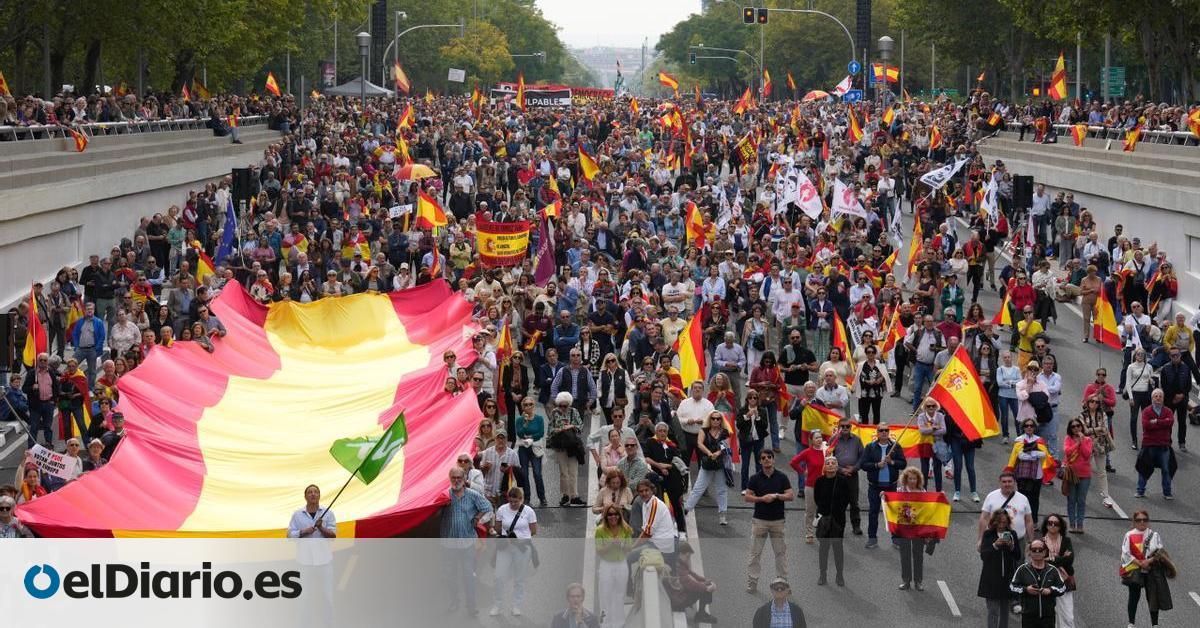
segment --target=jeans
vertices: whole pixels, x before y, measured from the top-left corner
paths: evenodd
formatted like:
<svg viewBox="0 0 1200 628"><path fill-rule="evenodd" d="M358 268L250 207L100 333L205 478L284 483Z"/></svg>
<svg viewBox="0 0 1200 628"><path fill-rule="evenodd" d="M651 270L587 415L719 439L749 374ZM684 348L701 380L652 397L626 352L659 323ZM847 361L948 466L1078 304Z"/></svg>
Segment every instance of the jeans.
<svg viewBox="0 0 1200 628"><path fill-rule="evenodd" d="M749 472L750 464L754 464L756 472L761 472L761 464L759 461L759 454L764 443L764 439L760 438L754 441L743 439L739 440L741 459L741 490L746 490L750 476Z"/></svg>
<svg viewBox="0 0 1200 628"><path fill-rule="evenodd" d="M545 492L542 471L542 458L534 455L531 447L518 447L517 451L521 466L521 471L519 475L520 484L525 492L527 499L530 495L530 490L529 472L532 468L533 476L539 501L545 502Z"/></svg>
<svg viewBox="0 0 1200 628"><path fill-rule="evenodd" d="M998 402L1000 413L1000 421L1002 432L1004 438L1009 438L1010 434L1009 427L1009 419L1011 418L1015 427L1016 418L1019 408L1019 401L1014 397L1007 397L999 396ZM1020 430L1015 431L1020 432Z"/></svg>
<svg viewBox="0 0 1200 628"><path fill-rule="evenodd" d="M915 363L913 371L913 388L912 411L916 412L924 397L923 392L924 387L927 383L931 385L935 382L933 365L919 362Z"/></svg>
<svg viewBox="0 0 1200 628"><path fill-rule="evenodd" d="M895 491L896 485L895 483L881 484L869 484L868 489L868 505L869 509L868 516L868 538L871 540L877 540L879 521L879 516L881 512L881 492Z"/></svg>
<svg viewBox="0 0 1200 628"><path fill-rule="evenodd" d="M708 487L712 485L716 487L716 499L719 513L724 513L728 507L727 498L728 488L725 482L723 469L712 470L700 468L690 493L684 504L684 512L694 510L697 503L705 493Z"/></svg>
<svg viewBox="0 0 1200 628"><path fill-rule="evenodd" d="M75 349L75 359L79 362L79 366L85 370L87 377L89 391L94 387L96 376L97 348L93 347L83 347Z"/></svg>
<svg viewBox="0 0 1200 628"><path fill-rule="evenodd" d="M1148 456L1153 465L1151 475L1155 469L1161 471L1161 483L1164 496L1168 496L1172 494L1172 486L1171 477L1168 471L1169 460L1170 456L1170 448L1161 446L1150 446L1144 448L1143 455ZM1150 476L1138 473L1137 492L1140 496L1145 493L1146 485Z"/></svg>
<svg viewBox="0 0 1200 628"><path fill-rule="evenodd" d="M899 546L901 561L901 569L902 581L906 584L913 582L921 583L923 579L923 560L926 543L925 539L900 539Z"/></svg>
<svg viewBox="0 0 1200 628"><path fill-rule="evenodd" d="M955 492L961 492L961 481L964 461L969 482L970 492L976 492L976 474L974 462L976 448L972 443L955 438L948 441L951 449L954 476L953 480Z"/></svg>
<svg viewBox="0 0 1200 628"><path fill-rule="evenodd" d="M872 398L866 397L859 397L858 402L860 421L864 424L873 424L878 425L881 421L881 409L882 397L876 397Z"/></svg>
<svg viewBox="0 0 1200 628"><path fill-rule="evenodd" d="M1036 434L1044 440L1052 456L1057 460L1061 459L1060 450L1058 440L1059 410L1058 406L1052 406L1052 417L1050 421L1046 423L1038 424Z"/></svg>
<svg viewBox="0 0 1200 628"><path fill-rule="evenodd" d="M986 598L987 616L987 628L1008 628L1009 622L1010 608L1011 600L1000 598Z"/></svg>
<svg viewBox="0 0 1200 628"><path fill-rule="evenodd" d="M30 401L29 406L28 447L32 447L36 442L36 436L39 430L43 433L47 447L53 449L54 441L52 424L55 406L52 402ZM34 378L37 374L30 374Z"/></svg>
<svg viewBox="0 0 1200 628"><path fill-rule="evenodd" d="M1140 424L1140 415L1142 410L1150 405L1151 401L1151 391L1136 391L1132 392L1132 399L1134 403L1130 405L1130 427L1131 445L1137 446L1138 442L1138 428Z"/></svg>
<svg viewBox="0 0 1200 628"><path fill-rule="evenodd" d="M1086 505L1086 499L1092 478L1081 478L1070 487L1067 497L1067 514L1069 525L1076 528L1082 527L1084 522Z"/></svg>
<svg viewBox="0 0 1200 628"><path fill-rule="evenodd" d="M778 417L777 403L775 402L760 404L767 416L771 442L773 449L779 449L780 445L780 441Z"/></svg>
<svg viewBox="0 0 1200 628"><path fill-rule="evenodd" d="M935 488L940 493L943 489L943 477L944 463L935 456L920 458L920 464L922 476L928 477L931 464L933 468L933 476Z"/></svg>
<svg viewBox="0 0 1200 628"><path fill-rule="evenodd" d="M752 518L751 533L752 542L748 559L747 572L748 583L757 583L761 574L761 555L766 542L769 536L774 554L776 577L787 579L788 572L786 554L785 519L771 521Z"/></svg>
<svg viewBox="0 0 1200 628"><path fill-rule="evenodd" d="M451 603L457 606L460 590L465 599L465 606L470 611L475 611L476 604L475 546L473 542L466 547L443 548L443 552L445 587L450 596Z"/></svg>

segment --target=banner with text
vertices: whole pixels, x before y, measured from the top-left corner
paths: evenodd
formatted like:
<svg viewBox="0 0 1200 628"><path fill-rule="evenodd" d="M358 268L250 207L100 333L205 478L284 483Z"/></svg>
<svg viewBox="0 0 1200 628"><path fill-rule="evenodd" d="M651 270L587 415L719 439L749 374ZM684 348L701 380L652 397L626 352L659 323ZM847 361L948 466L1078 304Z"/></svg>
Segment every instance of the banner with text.
<svg viewBox="0 0 1200 628"><path fill-rule="evenodd" d="M528 254L530 238L531 223L527 221L513 222L493 222L481 220L477 221L476 242L481 262L484 267L514 266L522 262Z"/></svg>
<svg viewBox="0 0 1200 628"><path fill-rule="evenodd" d="M79 458L56 452L35 443L28 451L40 472L65 480L71 480L78 476L82 470L82 464Z"/></svg>

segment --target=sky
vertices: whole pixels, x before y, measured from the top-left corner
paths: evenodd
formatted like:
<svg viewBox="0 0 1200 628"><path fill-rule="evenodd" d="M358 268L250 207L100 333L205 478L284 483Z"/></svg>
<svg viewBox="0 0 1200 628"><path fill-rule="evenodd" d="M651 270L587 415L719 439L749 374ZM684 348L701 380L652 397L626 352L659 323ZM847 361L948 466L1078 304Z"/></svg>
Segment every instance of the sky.
<svg viewBox="0 0 1200 628"><path fill-rule="evenodd" d="M689 15L700 11L701 0L536 0L546 18L561 28L560 37L570 47L587 47L601 45L624 47L640 47L644 38L649 38L648 44L652 48L661 34L670 30L674 25Z"/></svg>

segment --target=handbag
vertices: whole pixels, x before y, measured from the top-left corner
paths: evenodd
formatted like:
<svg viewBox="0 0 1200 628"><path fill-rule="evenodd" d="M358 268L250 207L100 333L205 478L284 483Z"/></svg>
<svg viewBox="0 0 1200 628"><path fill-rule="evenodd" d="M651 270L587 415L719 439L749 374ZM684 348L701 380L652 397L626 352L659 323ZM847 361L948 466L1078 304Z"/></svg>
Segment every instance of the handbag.
<svg viewBox="0 0 1200 628"><path fill-rule="evenodd" d="M766 347L765 342L763 335L757 334L751 336L751 344L752 348L758 351L764 351Z"/></svg>
<svg viewBox="0 0 1200 628"><path fill-rule="evenodd" d="M943 440L936 440L933 444L933 454L940 462L945 463L950 461L952 456L950 446Z"/></svg>

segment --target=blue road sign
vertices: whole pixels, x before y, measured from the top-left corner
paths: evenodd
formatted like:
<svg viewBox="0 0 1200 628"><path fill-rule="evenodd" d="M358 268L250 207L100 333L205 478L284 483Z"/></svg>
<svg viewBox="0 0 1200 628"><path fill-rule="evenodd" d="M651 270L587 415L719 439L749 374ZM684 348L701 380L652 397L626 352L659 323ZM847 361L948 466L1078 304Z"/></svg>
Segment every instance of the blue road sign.
<svg viewBox="0 0 1200 628"><path fill-rule="evenodd" d="M853 60L848 63L847 69L849 74L856 75L861 69L861 65L857 60Z"/></svg>
<svg viewBox="0 0 1200 628"><path fill-rule="evenodd" d="M862 90L858 89L853 89L847 91L842 97L843 102L850 103L858 102L862 100L863 94Z"/></svg>

